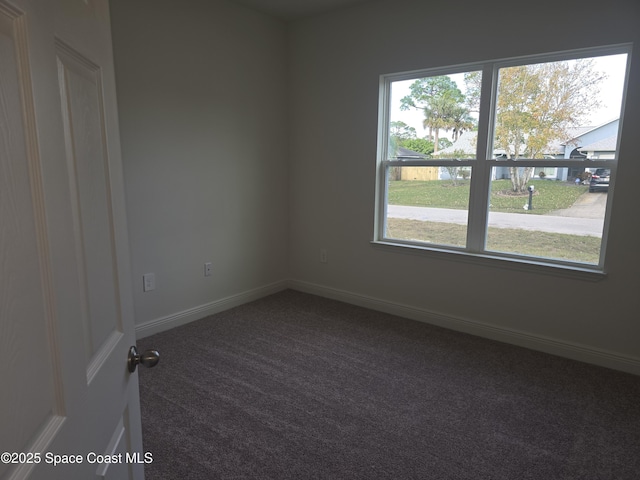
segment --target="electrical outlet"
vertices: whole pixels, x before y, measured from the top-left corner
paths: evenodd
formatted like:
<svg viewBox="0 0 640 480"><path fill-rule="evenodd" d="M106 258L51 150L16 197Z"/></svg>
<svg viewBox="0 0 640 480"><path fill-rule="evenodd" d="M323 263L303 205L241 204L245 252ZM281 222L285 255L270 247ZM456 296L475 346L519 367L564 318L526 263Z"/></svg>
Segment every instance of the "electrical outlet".
<svg viewBox="0 0 640 480"><path fill-rule="evenodd" d="M143 291L146 292L154 290L156 285L155 278L155 274L153 273L143 274Z"/></svg>
<svg viewBox="0 0 640 480"><path fill-rule="evenodd" d="M204 276L207 277L212 275L212 264L211 262L207 262L205 263L204 264Z"/></svg>
<svg viewBox="0 0 640 480"><path fill-rule="evenodd" d="M328 252L326 248L321 248L320 251L320 262L323 263L328 263Z"/></svg>

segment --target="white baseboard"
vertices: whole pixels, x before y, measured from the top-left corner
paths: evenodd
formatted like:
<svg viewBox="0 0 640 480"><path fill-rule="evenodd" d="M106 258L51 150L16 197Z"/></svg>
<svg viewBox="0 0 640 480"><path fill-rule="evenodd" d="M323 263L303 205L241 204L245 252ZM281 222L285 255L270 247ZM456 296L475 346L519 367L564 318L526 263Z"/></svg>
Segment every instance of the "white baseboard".
<svg viewBox="0 0 640 480"><path fill-rule="evenodd" d="M640 359L582 345L488 324L473 320L448 315L334 288L297 280L283 280L224 298L163 317L145 322L136 326L136 338L143 338L261 298L289 288L308 293L430 324L551 354L630 373L640 376Z"/></svg>
<svg viewBox="0 0 640 480"><path fill-rule="evenodd" d="M626 356L582 345L541 336L471 320L429 311L425 309L413 307L329 287L296 280L290 280L287 285L292 289L399 316L470 334L543 352L633 374L640 375L640 358Z"/></svg>
<svg viewBox="0 0 640 480"><path fill-rule="evenodd" d="M261 298L278 292L288 288L288 282L283 280L214 301L163 317L147 321L137 325L135 329L137 338L143 338L202 318Z"/></svg>

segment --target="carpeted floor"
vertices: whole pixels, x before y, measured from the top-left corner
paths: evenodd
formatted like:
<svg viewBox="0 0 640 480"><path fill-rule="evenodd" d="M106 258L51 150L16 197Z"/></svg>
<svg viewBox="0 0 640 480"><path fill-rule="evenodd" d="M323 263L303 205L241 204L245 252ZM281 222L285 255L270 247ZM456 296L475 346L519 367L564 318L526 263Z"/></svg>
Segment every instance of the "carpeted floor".
<svg viewBox="0 0 640 480"><path fill-rule="evenodd" d="M640 377L609 370L455 332L294 291L286 291L139 341L139 348L158 348L162 361L153 369L139 369L145 451L152 451L154 462L146 466L146 480L283 479L568 480L638 480L640 476Z"/></svg>

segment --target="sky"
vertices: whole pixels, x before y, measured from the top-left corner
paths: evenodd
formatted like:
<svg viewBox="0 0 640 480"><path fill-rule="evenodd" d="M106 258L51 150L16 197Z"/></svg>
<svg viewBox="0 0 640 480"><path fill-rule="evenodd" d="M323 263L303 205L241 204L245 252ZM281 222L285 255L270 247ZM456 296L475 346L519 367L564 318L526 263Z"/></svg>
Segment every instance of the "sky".
<svg viewBox="0 0 640 480"><path fill-rule="evenodd" d="M621 54L599 57L594 57L596 71L604 71L609 76L601 83L600 94L602 108L593 112L585 126L595 126L618 117L620 112L626 67L627 55ZM409 94L409 87L414 80L407 80L392 83L392 90L391 121L401 121L415 128L418 137L423 137L428 133L422 126L424 115L422 111L413 108L406 111L400 111L400 99ZM457 82L458 87L464 94L465 88L462 74L448 76ZM441 131L441 135L451 139L451 132L446 133Z"/></svg>

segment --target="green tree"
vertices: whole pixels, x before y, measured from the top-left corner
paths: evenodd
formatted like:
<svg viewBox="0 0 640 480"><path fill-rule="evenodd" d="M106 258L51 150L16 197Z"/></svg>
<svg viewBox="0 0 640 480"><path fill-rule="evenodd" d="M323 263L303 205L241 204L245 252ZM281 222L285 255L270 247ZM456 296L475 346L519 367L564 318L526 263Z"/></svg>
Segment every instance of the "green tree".
<svg viewBox="0 0 640 480"><path fill-rule="evenodd" d="M433 142L424 138L418 138L416 134L416 129L401 121L392 121L390 124L390 151L393 157L397 154L397 149L401 147L410 150L427 155L431 155L434 150L434 146Z"/></svg>
<svg viewBox="0 0 640 480"><path fill-rule="evenodd" d="M417 138L416 132L415 128L408 125L404 122L400 121L391 121L390 124L390 136L395 137L398 139L410 139Z"/></svg>
<svg viewBox="0 0 640 480"><path fill-rule="evenodd" d="M481 92L482 72L480 71L474 71L464 73L464 81L466 89L465 100L465 105L469 112L479 113L480 97Z"/></svg>
<svg viewBox="0 0 640 480"><path fill-rule="evenodd" d="M532 65L525 65L500 69L496 112L494 148L502 151L507 158L543 158L551 144L559 140L570 140L569 129L582 124L587 113L599 106L598 95L599 85L606 75L594 70L594 62L590 59L581 59L574 61L563 61ZM510 170L512 190L518 193L525 193L534 168L512 166Z"/></svg>
<svg viewBox="0 0 640 480"><path fill-rule="evenodd" d="M466 180L470 176L470 171L469 167L459 167L452 162L443 167L447 171L452 182L452 185L457 186L458 184L458 177L461 176ZM461 159L474 158L474 155L467 154L461 150L454 150L453 152L445 154L441 154L437 155L437 158L457 159Z"/></svg>
<svg viewBox="0 0 640 480"><path fill-rule="evenodd" d="M400 146L409 150L423 154L429 156L434 152L434 143L431 141L424 138L414 138L412 139L404 139L400 141Z"/></svg>
<svg viewBox="0 0 640 480"><path fill-rule="evenodd" d="M457 141L460 135L465 131L470 130L475 127L475 123L474 119L470 116L468 108L458 105L452 109L451 114L451 124L453 131L453 142Z"/></svg>
<svg viewBox="0 0 640 480"><path fill-rule="evenodd" d="M416 138L416 132L414 128L401 121L390 122L388 151L390 156L397 156L397 149L402 146L401 143L403 140Z"/></svg>
<svg viewBox="0 0 640 480"><path fill-rule="evenodd" d="M438 150L440 150L446 148L447 148L453 145L453 142L452 142L445 137L441 138L439 138L438 143Z"/></svg>
<svg viewBox="0 0 640 480"><path fill-rule="evenodd" d="M435 76L416 80L410 86L410 94L401 99L401 109L406 110L410 108L422 109L425 116L423 125L429 132L428 139L434 141L434 154L439 150L439 132L442 128L446 131L454 129L455 139L463 128L467 128L469 117L464 105L465 98L455 82L447 76Z"/></svg>

